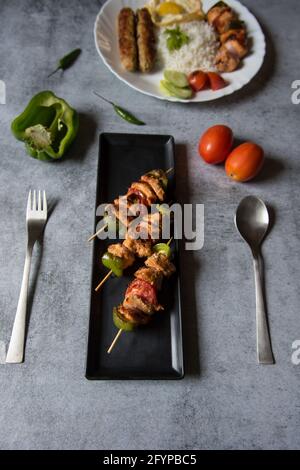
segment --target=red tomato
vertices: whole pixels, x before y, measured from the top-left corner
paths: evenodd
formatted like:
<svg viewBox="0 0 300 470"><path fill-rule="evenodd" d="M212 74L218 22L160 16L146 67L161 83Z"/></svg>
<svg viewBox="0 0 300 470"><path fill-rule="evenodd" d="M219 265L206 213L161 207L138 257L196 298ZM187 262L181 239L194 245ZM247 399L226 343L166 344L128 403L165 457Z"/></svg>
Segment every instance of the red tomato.
<svg viewBox="0 0 300 470"><path fill-rule="evenodd" d="M203 89L207 83L208 79L207 74L202 71L198 70L193 72L188 76L188 78L189 84L194 91L197 92Z"/></svg>
<svg viewBox="0 0 300 470"><path fill-rule="evenodd" d="M135 295L139 297L144 301L149 304L156 305L157 303L157 297L155 288L149 283L143 280L137 279L130 283L130 284L127 289L125 294L125 298L129 296L130 295Z"/></svg>
<svg viewBox="0 0 300 470"><path fill-rule="evenodd" d="M225 170L228 176L234 180L242 182L247 181L255 177L261 169L263 165L264 157L264 152L262 148L258 145L254 143L250 142L245 142L237 147L231 152L226 161L225 166Z"/></svg>
<svg viewBox="0 0 300 470"><path fill-rule="evenodd" d="M210 88L214 91L215 91L223 88L227 86L227 84L223 78L218 74L214 72L207 72L208 80L209 78Z"/></svg>
<svg viewBox="0 0 300 470"><path fill-rule="evenodd" d="M228 127L224 125L215 125L206 130L200 139L198 149L200 155L207 163L216 164L223 162L229 154L232 147L233 141L233 135L232 130Z"/></svg>

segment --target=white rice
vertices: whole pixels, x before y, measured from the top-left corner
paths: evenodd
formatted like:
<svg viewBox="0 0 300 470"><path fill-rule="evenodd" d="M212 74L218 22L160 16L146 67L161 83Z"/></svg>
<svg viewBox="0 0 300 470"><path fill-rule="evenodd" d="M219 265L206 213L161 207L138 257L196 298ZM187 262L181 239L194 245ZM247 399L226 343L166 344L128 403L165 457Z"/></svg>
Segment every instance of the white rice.
<svg viewBox="0 0 300 470"><path fill-rule="evenodd" d="M184 45L178 50L170 52L167 47L166 41L168 36L163 32L167 29L174 29L176 25L165 28L159 28L157 48L159 66L165 69L175 70L180 71L185 73L189 73L196 70L211 71L215 71L214 61L216 53L218 49L218 42L216 34L212 27L206 21L195 21L187 23L183 23L179 25L180 29L186 33L189 37L189 43Z"/></svg>

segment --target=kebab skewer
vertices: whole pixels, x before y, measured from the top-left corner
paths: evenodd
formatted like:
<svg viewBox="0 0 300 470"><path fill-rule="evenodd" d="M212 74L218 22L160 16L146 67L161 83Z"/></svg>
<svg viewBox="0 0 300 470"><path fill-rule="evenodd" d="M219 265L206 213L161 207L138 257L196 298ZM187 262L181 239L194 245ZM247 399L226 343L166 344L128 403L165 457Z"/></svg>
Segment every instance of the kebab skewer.
<svg viewBox="0 0 300 470"><path fill-rule="evenodd" d="M161 243L155 246L158 247L153 254L146 259L145 265L137 270L134 275L135 279L130 283L126 290L123 302L118 306L113 309L113 321L115 325L119 330L107 351L109 355L121 335L122 331L132 331L139 326L148 324L155 313L164 310L163 306L159 304L157 297L157 292L161 289L163 278L169 278L176 270L174 264L170 261L171 251L169 246L172 240L171 238L167 244Z"/></svg>
<svg viewBox="0 0 300 470"><path fill-rule="evenodd" d="M90 241L97 237L102 231L112 223L114 223L113 216L118 220L118 228L127 227L131 221L133 217L131 214L130 207L135 204L139 203L149 207L155 203L164 201L168 182L168 174L174 170L171 168L165 171L161 169L152 170L144 175L142 175L139 181L133 182L125 195L120 196L111 204L109 206L112 212L112 215L106 214L103 219L104 225L87 240ZM124 215L124 208L127 207L127 216Z"/></svg>
<svg viewBox="0 0 300 470"><path fill-rule="evenodd" d="M114 274L118 277L122 276L124 270L133 265L136 258L145 258L150 256L153 252L153 246L161 237L163 218L170 215L166 211L166 207L163 207L164 211L160 211L144 216L135 229L133 234L130 226L129 228L126 237L123 243L118 243L109 245L107 250L102 257L102 264L110 270L107 274L96 287L94 291L98 291L111 275ZM139 238L136 237L137 234Z"/></svg>

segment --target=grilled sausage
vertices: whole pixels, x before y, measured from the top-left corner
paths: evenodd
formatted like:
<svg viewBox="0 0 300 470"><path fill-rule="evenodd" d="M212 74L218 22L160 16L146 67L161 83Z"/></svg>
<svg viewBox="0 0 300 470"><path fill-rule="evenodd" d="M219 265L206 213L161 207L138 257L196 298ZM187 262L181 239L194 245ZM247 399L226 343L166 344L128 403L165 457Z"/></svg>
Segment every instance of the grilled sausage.
<svg viewBox="0 0 300 470"><path fill-rule="evenodd" d="M154 65L156 52L155 51L155 42L154 25L152 21L151 16L147 8L143 8L137 11L137 39L138 51L139 67L140 71L144 73L152 71Z"/></svg>
<svg viewBox="0 0 300 470"><path fill-rule="evenodd" d="M124 68L128 71L133 72L137 70L138 61L138 57L136 37L136 21L135 14L131 8L123 8L120 12L118 18L118 27L119 49L120 56L121 62Z"/></svg>

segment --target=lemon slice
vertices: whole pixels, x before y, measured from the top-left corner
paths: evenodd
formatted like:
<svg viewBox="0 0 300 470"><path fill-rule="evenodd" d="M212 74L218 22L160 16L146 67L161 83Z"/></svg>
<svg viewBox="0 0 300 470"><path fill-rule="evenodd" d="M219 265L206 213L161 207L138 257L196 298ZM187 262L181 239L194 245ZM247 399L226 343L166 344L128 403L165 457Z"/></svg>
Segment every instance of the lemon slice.
<svg viewBox="0 0 300 470"><path fill-rule="evenodd" d="M170 1L166 2L164 2L159 5L156 10L157 12L160 16L171 15L175 15L180 14L184 12L184 10L181 6L174 2Z"/></svg>

